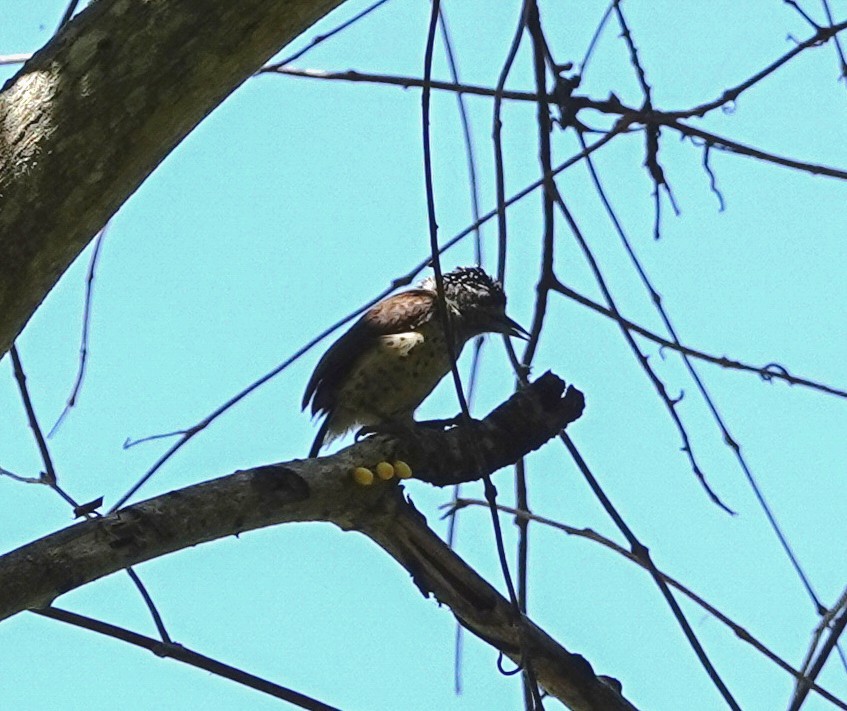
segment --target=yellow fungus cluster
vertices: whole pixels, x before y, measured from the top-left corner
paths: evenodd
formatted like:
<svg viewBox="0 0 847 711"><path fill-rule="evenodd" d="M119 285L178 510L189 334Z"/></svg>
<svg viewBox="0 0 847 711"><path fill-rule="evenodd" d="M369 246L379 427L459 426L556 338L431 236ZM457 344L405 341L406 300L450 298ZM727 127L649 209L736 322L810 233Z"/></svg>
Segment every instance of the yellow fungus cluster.
<svg viewBox="0 0 847 711"><path fill-rule="evenodd" d="M412 471L409 465L405 461L397 460L392 463L385 461L381 461L375 466L373 470L363 466L357 467L352 471L351 476L356 483L362 486L369 486L373 484L375 476L384 481L390 480L395 477L399 479L409 479L412 475Z"/></svg>

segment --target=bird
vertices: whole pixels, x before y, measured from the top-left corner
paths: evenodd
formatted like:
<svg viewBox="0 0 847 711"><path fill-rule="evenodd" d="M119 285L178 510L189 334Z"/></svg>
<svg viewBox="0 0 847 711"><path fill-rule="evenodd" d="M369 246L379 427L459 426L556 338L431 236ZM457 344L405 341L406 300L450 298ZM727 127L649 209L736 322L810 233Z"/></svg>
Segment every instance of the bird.
<svg viewBox="0 0 847 711"><path fill-rule="evenodd" d="M308 456L316 457L323 446L355 427L378 428L382 425L411 426L415 410L452 368L434 276L428 277L416 287L388 297L373 306L327 350L318 363L306 387L302 403L304 411L311 404L311 415L324 418ZM457 358L467 341L485 333L500 333L512 337L528 338L528 332L505 314L506 296L500 283L479 267L460 267L443 275L444 300L452 334L453 355Z"/></svg>

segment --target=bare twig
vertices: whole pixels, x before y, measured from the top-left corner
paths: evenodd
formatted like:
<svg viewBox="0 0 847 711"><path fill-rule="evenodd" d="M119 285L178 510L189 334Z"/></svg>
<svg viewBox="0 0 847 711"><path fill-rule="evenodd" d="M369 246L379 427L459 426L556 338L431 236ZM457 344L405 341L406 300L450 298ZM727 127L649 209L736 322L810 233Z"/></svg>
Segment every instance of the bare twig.
<svg viewBox="0 0 847 711"><path fill-rule="evenodd" d="M97 236L90 260L86 278L86 286L83 313L83 320L80 350L80 355L77 375L70 395L63 410L52 427L48 434L48 438L52 437L58 429L69 411L74 407L85 376L87 362L93 288L96 268L102 245L108 230L109 222Z"/></svg>
<svg viewBox="0 0 847 711"><path fill-rule="evenodd" d="M684 364L708 408L721 433L722 439L732 451L768 522L818 612L822 609L822 605L811 583L765 497L737 441L732 435L714 400L687 354L680 351ZM651 280L636 253L603 188L596 170L589 158L587 163L594 185L630 259L641 281L673 342L677 349L681 349L681 341L667 311L663 305L661 296L654 287Z"/></svg>
<svg viewBox="0 0 847 711"><path fill-rule="evenodd" d="M595 495L620 531L628 541L632 554L643 563L657 584L698 659L732 711L742 711L712 664L675 598L653 562L648 549L639 540L623 519L608 497L591 471L572 439L566 432L561 432L560 438Z"/></svg>
<svg viewBox="0 0 847 711"><path fill-rule="evenodd" d="M805 678L803 671L796 669L742 626L688 587L659 569L658 574L671 587L677 590L729 628L741 640L747 643L775 664L798 680ZM573 527L555 520L541 516L519 508L513 508L503 505L498 505L498 510L513 515L517 518L529 520L561 531L569 535L597 543L619 554L649 572L649 568L634 554L608 538L591 529ZM446 510L445 517L454 518L457 511L469 506L480 507L487 507L487 503L481 500L460 498L441 507ZM812 689L839 708L847 710L847 703L819 685L812 683Z"/></svg>
<svg viewBox="0 0 847 711"><path fill-rule="evenodd" d="M108 623L55 607L32 610L35 614L72 625L126 642L152 652L159 657L170 658L198 668L303 708L312 711L340 711L336 707L330 706L296 691L279 685L201 654L181 645L170 642L163 642Z"/></svg>
<svg viewBox="0 0 847 711"><path fill-rule="evenodd" d="M20 54L0 55L0 66L6 65L21 64L25 63L31 57L31 53L18 53Z"/></svg>
<svg viewBox="0 0 847 711"><path fill-rule="evenodd" d="M558 280L551 288L557 292L616 322L662 347L727 369L753 373L757 375L767 382L780 380L789 384L802 386L838 397L847 398L847 390L793 375L783 366L773 363L758 367L724 356L717 356L668 339L630 320L585 296Z"/></svg>
<svg viewBox="0 0 847 711"><path fill-rule="evenodd" d="M666 112L678 118L702 117L709 112L715 109L735 102L739 96L771 75L798 55L807 49L819 46L830 39L835 38L837 43L837 34L847 29L847 21L827 27L821 27L814 25L816 29L815 33L804 41L795 46L776 60L738 85L724 91L720 96L713 100L687 110Z"/></svg>
<svg viewBox="0 0 847 711"><path fill-rule="evenodd" d="M45 485L46 483L42 477L29 477L16 474L4 468L0 467L0 476L5 476L21 483Z"/></svg>
<svg viewBox="0 0 847 711"><path fill-rule="evenodd" d="M724 211L726 206L723 195L717 185L717 179L710 162L710 154L711 144L707 142L703 142L703 167L709 178L710 189L717 198L720 212Z"/></svg>
<svg viewBox="0 0 847 711"><path fill-rule="evenodd" d="M847 627L847 605L841 609L838 616L834 621L829 635L822 646L817 658L805 678L800 681L787 711L799 711L808 695L811 685L817 678L832 651L836 648L839 638Z"/></svg>
<svg viewBox="0 0 847 711"><path fill-rule="evenodd" d="M739 155L743 155L777 165L816 175L821 175L847 181L847 171L840 169L813 163L801 161L766 152L755 147L749 146L675 120L666 121L662 119L663 124L685 136L696 137L710 143L716 148Z"/></svg>
<svg viewBox="0 0 847 711"><path fill-rule="evenodd" d="M70 0L60 21L58 26L57 31L62 28L65 24L71 20L76 9L79 4L80 0Z"/></svg>
<svg viewBox="0 0 847 711"><path fill-rule="evenodd" d="M475 259L477 266L482 266L483 259L482 233L480 220L481 212L476 160L472 132L464 95L457 92L456 97L465 148L467 165L472 219L476 226L473 231ZM451 79L454 84L460 84L460 75L452 38L444 8L439 6L439 25ZM478 374L484 338L480 337L474 340L467 395L468 405L472 406L478 383ZM463 648L463 627L456 621L454 645L454 690L457 695L462 693L461 665ZM451 549L455 546L458 517L452 517L448 526L447 542ZM456 484L453 489L452 496L454 500L459 496L462 484Z"/></svg>
<svg viewBox="0 0 847 711"><path fill-rule="evenodd" d="M834 34L833 38L839 62L841 75L839 79L843 80L847 79L847 59L845 59L845 54L838 36ZM834 28L835 24L830 5L828 0L820 0L830 28Z"/></svg>
<svg viewBox="0 0 847 711"><path fill-rule="evenodd" d="M42 481L55 491L68 503L76 509L78 505L76 501L62 489L58 483L55 468L32 403L26 383L26 378L16 345L12 344L10 351L14 375L17 382L30 427L33 432L45 469L41 476Z"/></svg>
<svg viewBox="0 0 847 711"><path fill-rule="evenodd" d="M128 567L126 571L140 593L150 613L159 634L162 642L166 644L172 644L172 640L169 635L157 607L151 597L146 587L140 578L135 572L132 567Z"/></svg>
<svg viewBox="0 0 847 711"><path fill-rule="evenodd" d="M364 82L406 88L423 88L425 84L424 80L416 77L411 77L362 72L354 70L342 71L328 71L313 69L303 69L286 66L262 68L257 74L269 73L273 74L332 81L344 81L357 83ZM431 79L428 83L431 89L493 98L498 96L498 91L488 87L455 82L440 81ZM520 101L537 101L537 96L532 92L509 90L503 90L501 94L503 98Z"/></svg>
<svg viewBox="0 0 847 711"><path fill-rule="evenodd" d="M505 86L521 43L525 27L528 1L524 0L521 5L519 20L502 67L499 74L494 96L492 135L495 163L495 175L498 239L497 278L505 287L506 257L508 240L507 223L505 208L505 172L502 147L502 102L505 95Z"/></svg>
<svg viewBox="0 0 847 711"><path fill-rule="evenodd" d="M616 0L612 0L607 7L596 27L593 35L586 50L585 54L579 66L579 73L581 77L586 73L587 67L602 34L607 24L613 10Z"/></svg>
<svg viewBox="0 0 847 711"><path fill-rule="evenodd" d="M734 513L720 498L709 484L696 459L687 430L676 409L677 401L672 400L663 383L656 374L627 328L616 318L626 342L635 355L640 365L650 380L672 419L682 441L681 449L687 457L693 472L712 501L728 513ZM566 204L557 189L555 195L556 203L562 213L587 261L610 311L619 314L615 301L590 247Z"/></svg>
<svg viewBox="0 0 847 711"><path fill-rule="evenodd" d="M422 93L422 138L429 235L432 262L439 302L445 304L443 277L440 262L435 204L430 133L430 83L434 51L434 46L438 23L440 0L432 0L432 5L424 58L424 87ZM502 532L496 510L496 489L482 467L481 453L476 449L476 439L471 439L474 444L471 448L475 463L474 470L481 472L486 497L491 503L491 512L495 541L501 568L512 605L518 619L521 613L508 564ZM442 327L446 335L445 342L451 365L451 372L463 419L467 424L472 420L462 385L448 312L446 308L440 308ZM532 668L532 661L522 644L521 662L532 681L535 690L536 708L544 710Z"/></svg>
<svg viewBox="0 0 847 711"><path fill-rule="evenodd" d="M330 30L322 34L314 36L307 46L280 61L262 68L257 74L278 69L300 58L311 50L316 46L336 35L359 21L386 3L389 0L378 0L349 19Z"/></svg>
<svg viewBox="0 0 847 711"><path fill-rule="evenodd" d="M801 674L797 682L792 699L793 700L804 694L804 689L808 689L814 681L811 675L815 660L815 655L825 631L829 629L836 617L847 608L847 589L845 589L838 600L821 618L814 632L805 658L801 666Z"/></svg>
<svg viewBox="0 0 847 711"><path fill-rule="evenodd" d="M547 310L547 303L554 262L554 207L552 193L554 186L553 177L546 177L542 193L543 227L543 242L541 272L529 341L523 354L520 372L524 374L529 372L540 338ZM534 72L537 92L540 96L546 93L546 81L545 58L555 67L555 62L550 54L543 32L537 0L532 0L527 4L525 14L526 26L532 40ZM540 169L543 176L550 176L552 169L551 133L552 123L548 103L540 99L537 104L537 115ZM527 611L529 531L528 520L517 520L518 532L518 605L522 612ZM516 464L515 489L517 506L523 509L529 509L525 459L521 459ZM537 684L527 668L523 676L524 704L527 711L540 705Z"/></svg>

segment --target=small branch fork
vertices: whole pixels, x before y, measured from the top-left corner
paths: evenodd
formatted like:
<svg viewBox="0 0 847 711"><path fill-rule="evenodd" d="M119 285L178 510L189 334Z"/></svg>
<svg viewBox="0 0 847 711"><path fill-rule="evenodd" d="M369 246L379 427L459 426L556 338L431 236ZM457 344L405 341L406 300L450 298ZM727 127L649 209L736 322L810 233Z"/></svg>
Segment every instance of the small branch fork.
<svg viewBox="0 0 847 711"><path fill-rule="evenodd" d="M843 180L847 179L847 170L784 157L684 123L683 119L702 118L715 110L733 105L742 95L784 66L803 52L821 45L835 38L847 28L847 20L830 26L817 27L812 35L744 81L726 90L713 100L689 108L673 110L660 110L653 106L645 77L644 84L648 91L645 104L640 108L625 105L616 97L600 100L577 94L569 96L562 113L575 119L577 113L585 109L618 116L629 126L641 125L647 133L646 165L656 184L665 189L664 174L658 164L658 131L664 126L690 139L702 141L712 149L729 152L816 175L823 175ZM434 90L441 90L520 101L534 101L545 100L554 105L562 99L554 93L542 98L535 92L508 91L484 87L410 77L383 75L353 71L331 72L274 65L259 72L327 80L336 80L394 85L406 88L427 86ZM619 11L618 3L614 2L613 7ZM638 74L643 77L643 67Z"/></svg>

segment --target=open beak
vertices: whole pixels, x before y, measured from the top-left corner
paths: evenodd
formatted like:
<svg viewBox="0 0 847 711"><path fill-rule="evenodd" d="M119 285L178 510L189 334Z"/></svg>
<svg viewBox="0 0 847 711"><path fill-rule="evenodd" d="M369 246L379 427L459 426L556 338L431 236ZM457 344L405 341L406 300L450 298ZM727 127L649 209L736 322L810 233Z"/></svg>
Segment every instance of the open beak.
<svg viewBox="0 0 847 711"><path fill-rule="evenodd" d="M530 333L519 324L504 314L501 319L498 320L498 327L497 331L510 337L514 337L529 341Z"/></svg>

